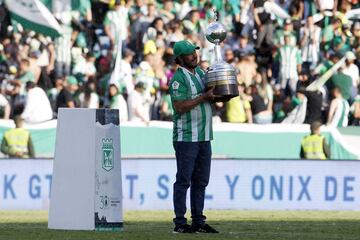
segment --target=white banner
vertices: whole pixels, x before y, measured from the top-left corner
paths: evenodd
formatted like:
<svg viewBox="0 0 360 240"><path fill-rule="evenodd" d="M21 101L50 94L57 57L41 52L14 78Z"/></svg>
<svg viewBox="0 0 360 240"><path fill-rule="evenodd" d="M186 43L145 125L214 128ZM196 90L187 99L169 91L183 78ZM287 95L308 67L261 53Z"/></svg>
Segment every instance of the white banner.
<svg viewBox="0 0 360 240"><path fill-rule="evenodd" d="M292 161L254 160L213 160L210 183L208 187L205 206L208 209L243 209L266 210L360 210L360 183L359 179L360 161L304 161L296 160ZM176 165L175 160L133 159L129 160L122 160L123 206L125 210L147 210L172 209L172 187L175 179ZM0 165L0 209L48 209L50 184L52 171L52 160L1 160Z"/></svg>
<svg viewBox="0 0 360 240"><path fill-rule="evenodd" d="M38 0L5 0L6 5L11 14L11 17L18 21L20 23L26 28L43 34L47 36L56 37L60 37L60 25L52 14L42 2Z"/></svg>

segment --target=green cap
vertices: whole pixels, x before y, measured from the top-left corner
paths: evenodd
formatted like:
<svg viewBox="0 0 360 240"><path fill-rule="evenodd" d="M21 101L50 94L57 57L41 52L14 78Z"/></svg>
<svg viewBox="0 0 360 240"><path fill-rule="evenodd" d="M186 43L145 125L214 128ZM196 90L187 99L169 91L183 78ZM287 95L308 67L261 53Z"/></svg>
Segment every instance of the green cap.
<svg viewBox="0 0 360 240"><path fill-rule="evenodd" d="M175 57L177 57L183 55L187 55L191 54L196 50L200 49L201 48L193 44L186 40L182 40L184 41L179 41L175 43L173 48L174 56Z"/></svg>
<svg viewBox="0 0 360 240"><path fill-rule="evenodd" d="M77 79L73 76L68 76L67 75L66 80L69 85L74 85L78 84L78 83Z"/></svg>

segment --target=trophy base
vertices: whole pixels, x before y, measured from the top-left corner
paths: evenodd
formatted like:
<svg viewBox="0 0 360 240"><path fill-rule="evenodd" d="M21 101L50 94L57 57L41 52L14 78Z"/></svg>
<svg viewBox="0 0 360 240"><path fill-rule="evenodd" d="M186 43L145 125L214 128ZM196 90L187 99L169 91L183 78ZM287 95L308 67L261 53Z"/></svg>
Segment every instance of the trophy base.
<svg viewBox="0 0 360 240"><path fill-rule="evenodd" d="M214 100L214 102L226 102L230 100L230 99L234 97L239 96L238 88L236 84L226 84L222 85L216 85L213 91L213 94L217 96Z"/></svg>

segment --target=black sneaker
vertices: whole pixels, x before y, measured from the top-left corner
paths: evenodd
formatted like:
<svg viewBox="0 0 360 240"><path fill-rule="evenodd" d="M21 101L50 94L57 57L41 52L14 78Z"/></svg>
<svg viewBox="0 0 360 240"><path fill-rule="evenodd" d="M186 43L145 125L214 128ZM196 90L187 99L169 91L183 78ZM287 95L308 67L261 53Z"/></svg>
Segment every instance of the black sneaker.
<svg viewBox="0 0 360 240"><path fill-rule="evenodd" d="M203 224L205 225L193 225L192 228L194 232L201 233L219 233L218 231L209 225L207 224Z"/></svg>
<svg viewBox="0 0 360 240"><path fill-rule="evenodd" d="M184 225L179 225L175 226L174 231L173 229L173 233L195 233L193 229L190 225L186 224L182 224Z"/></svg>

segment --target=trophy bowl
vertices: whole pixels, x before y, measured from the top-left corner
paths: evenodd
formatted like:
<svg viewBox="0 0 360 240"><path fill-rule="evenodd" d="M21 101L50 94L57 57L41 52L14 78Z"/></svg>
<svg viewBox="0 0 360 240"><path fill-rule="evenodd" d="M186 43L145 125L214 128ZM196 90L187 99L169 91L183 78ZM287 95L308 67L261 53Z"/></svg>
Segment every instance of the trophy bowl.
<svg viewBox="0 0 360 240"><path fill-rule="evenodd" d="M218 22L213 22L209 24L206 30L206 39L210 42L216 44L218 44L226 39L227 32L224 26Z"/></svg>
<svg viewBox="0 0 360 240"><path fill-rule="evenodd" d="M214 100L216 102L225 102L230 100L230 99L239 95L237 84L236 73L235 68L231 65L222 60L221 54L220 43L225 40L226 36L226 30L223 25L215 21L210 24L207 28L206 33L206 37L208 41L215 44L215 49L214 47L215 55L215 63L210 66L207 70L205 74L205 84L207 89L214 87L213 93L217 96Z"/></svg>
<svg viewBox="0 0 360 240"><path fill-rule="evenodd" d="M214 100L216 102L226 102L230 100L230 99L239 95L235 70L232 65L225 62L216 63L209 67L205 75L205 80L207 89L214 87L213 93L217 96Z"/></svg>

